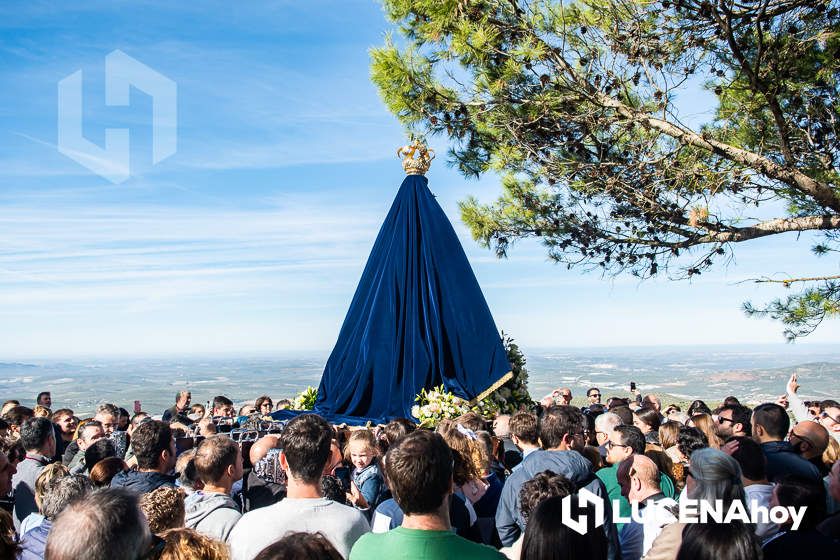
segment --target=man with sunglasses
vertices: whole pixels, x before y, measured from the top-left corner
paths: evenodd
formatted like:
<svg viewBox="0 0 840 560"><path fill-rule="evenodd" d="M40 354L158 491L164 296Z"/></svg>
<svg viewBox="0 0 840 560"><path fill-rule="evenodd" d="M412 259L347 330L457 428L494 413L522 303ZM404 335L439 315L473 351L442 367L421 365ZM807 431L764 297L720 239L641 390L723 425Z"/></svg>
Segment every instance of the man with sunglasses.
<svg viewBox="0 0 840 560"><path fill-rule="evenodd" d="M794 452L815 466L823 477L828 474L829 469L822 460L822 456L828 446L829 434L825 427L813 421L807 420L798 423L794 426L789 435L788 439Z"/></svg>
<svg viewBox="0 0 840 560"><path fill-rule="evenodd" d="M644 435L639 428L632 426L617 426L612 430L605 445L607 452L606 461L610 466L599 470L596 475L604 484L612 503L618 502L620 515L625 518L629 517L631 513L630 503L622 493L618 478L618 468L621 463L635 455L644 455L646 444ZM673 498L675 494L675 488L673 483L667 475L660 473L658 478L661 491L669 498ZM623 524L617 524L618 532L622 532Z"/></svg>
<svg viewBox="0 0 840 560"><path fill-rule="evenodd" d="M725 440L731 437L750 437L751 433L751 424L750 422L752 411L748 408L739 404L732 404L721 408L717 415L717 422L715 429L721 440Z"/></svg>

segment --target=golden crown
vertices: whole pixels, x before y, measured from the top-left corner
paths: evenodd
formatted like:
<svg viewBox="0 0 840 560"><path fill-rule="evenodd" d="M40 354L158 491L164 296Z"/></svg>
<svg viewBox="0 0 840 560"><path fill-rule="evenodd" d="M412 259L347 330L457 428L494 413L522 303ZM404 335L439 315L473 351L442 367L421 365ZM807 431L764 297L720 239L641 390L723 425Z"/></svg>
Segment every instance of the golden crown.
<svg viewBox="0 0 840 560"><path fill-rule="evenodd" d="M411 144L400 147L397 151L397 157L401 157L403 167L407 175L424 175L428 170L435 156L434 150L428 149L423 143L418 140L414 140Z"/></svg>

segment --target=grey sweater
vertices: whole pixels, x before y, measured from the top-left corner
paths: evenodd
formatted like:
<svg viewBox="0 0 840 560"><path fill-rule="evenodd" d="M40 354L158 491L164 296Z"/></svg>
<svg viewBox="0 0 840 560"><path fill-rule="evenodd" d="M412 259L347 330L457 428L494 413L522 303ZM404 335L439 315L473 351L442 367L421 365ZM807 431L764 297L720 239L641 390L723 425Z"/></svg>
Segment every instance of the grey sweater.
<svg viewBox="0 0 840 560"><path fill-rule="evenodd" d="M199 490L187 496L185 503L185 525L203 534L221 541L227 541L231 531L242 516L236 503L229 495L218 493L206 493Z"/></svg>

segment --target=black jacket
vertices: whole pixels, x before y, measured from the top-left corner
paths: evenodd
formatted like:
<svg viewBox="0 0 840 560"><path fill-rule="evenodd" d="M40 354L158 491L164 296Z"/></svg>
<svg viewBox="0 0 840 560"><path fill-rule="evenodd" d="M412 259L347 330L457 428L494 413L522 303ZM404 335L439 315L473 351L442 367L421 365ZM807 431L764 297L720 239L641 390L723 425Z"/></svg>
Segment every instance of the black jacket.
<svg viewBox="0 0 840 560"><path fill-rule="evenodd" d="M121 487L139 494L149 493L159 487L164 486L175 487L175 483L176 477L155 472L142 472L134 470L128 470L115 475L110 484L111 487Z"/></svg>

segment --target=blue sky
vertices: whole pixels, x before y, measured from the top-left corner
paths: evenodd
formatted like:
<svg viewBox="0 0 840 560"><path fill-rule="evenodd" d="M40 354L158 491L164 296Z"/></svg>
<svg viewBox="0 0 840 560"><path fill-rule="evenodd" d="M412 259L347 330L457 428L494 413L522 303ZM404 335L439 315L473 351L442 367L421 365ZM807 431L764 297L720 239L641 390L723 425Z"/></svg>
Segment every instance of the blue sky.
<svg viewBox="0 0 840 560"><path fill-rule="evenodd" d="M331 349L374 239L403 175L394 150L406 141L400 126L384 107L369 79L369 48L380 45L390 27L376 1L335 2L176 3L159 1L5 2L0 6L0 359L70 356L226 353L286 353ZM456 203L470 193L489 201L499 192L496 177L466 180L439 160L428 174L430 185L460 236L499 327L512 334L525 347L551 347L747 343L784 344L779 324L743 317L739 304L746 299L767 300L781 291L739 282L759 275L823 275L836 264L809 256L807 236L759 240L738 247L736 261L693 282L639 282L628 276L610 279L549 264L541 247L528 242L516 246L507 260L499 260L473 242L460 220ZM178 83L178 151L173 157L151 166L151 101L136 91L129 107L109 107L104 104L104 57L117 48ZM80 68L83 72L85 137L102 146L105 126L131 129L132 179L115 186L57 151L57 83ZM689 120L703 119L705 96L693 90L680 101ZM835 320L801 343L833 342L840 338L840 325ZM433 145L445 153L443 139Z"/></svg>

